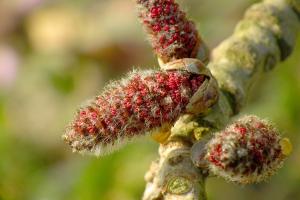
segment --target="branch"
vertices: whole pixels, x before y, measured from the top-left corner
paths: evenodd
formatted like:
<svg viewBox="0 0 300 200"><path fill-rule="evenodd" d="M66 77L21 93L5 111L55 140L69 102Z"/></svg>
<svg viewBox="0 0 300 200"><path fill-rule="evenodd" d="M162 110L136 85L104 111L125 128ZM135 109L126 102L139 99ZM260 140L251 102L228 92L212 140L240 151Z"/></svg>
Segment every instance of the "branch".
<svg viewBox="0 0 300 200"><path fill-rule="evenodd" d="M291 54L294 46L299 27L300 0L265 0L264 2L254 5L248 9L244 17L237 26L232 36L220 44L213 52L211 61L208 66L214 76L217 80L220 88L220 97L218 102L207 116L200 116L196 117L189 115L182 116L175 124L171 131L170 136L167 141L159 141L162 143L159 152L160 157L157 161L153 162L145 177L147 184L143 199L148 200L199 199L203 200L206 199L205 188L206 168L198 168L192 164L190 149L193 143L201 139L205 142L204 138L209 137L209 133L222 128L227 124L231 117L239 112L246 102L250 87L261 76L275 67L279 62L283 61Z"/></svg>
<svg viewBox="0 0 300 200"><path fill-rule="evenodd" d="M260 76L274 68L279 61L283 61L292 53L299 27L299 22L295 13L292 8L283 0L267 0L262 3L254 5L247 10L244 19L238 23L232 36L219 45L213 52L212 61L208 66L214 76L218 81L221 90L225 93L229 100L235 113L238 113L240 109L244 106L251 86Z"/></svg>

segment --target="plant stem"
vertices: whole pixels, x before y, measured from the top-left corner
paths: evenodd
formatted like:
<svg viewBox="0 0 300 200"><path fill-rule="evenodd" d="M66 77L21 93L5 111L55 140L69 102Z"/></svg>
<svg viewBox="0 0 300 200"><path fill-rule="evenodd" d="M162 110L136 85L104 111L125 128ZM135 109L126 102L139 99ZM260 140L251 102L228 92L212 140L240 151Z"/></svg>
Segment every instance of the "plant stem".
<svg viewBox="0 0 300 200"><path fill-rule="evenodd" d="M199 123L198 129L211 133L217 129L222 129L229 121L231 117L239 112L246 102L250 87L261 76L275 67L280 61L284 61L292 52L299 29L299 22L300 0L266 0L261 3L255 4L247 10L245 16L238 24L232 36L231 36L219 45L213 52L212 58L208 66L214 76L217 80L220 88L220 97L218 102L207 116L186 118L182 117L177 121L171 131L171 135L168 142L160 145L159 152L159 159L153 162L145 177L147 183L144 195L143 200L206 200L207 198L205 191L206 168L197 168L192 162L190 154L190 149L195 138L194 131L188 128L192 122Z"/></svg>

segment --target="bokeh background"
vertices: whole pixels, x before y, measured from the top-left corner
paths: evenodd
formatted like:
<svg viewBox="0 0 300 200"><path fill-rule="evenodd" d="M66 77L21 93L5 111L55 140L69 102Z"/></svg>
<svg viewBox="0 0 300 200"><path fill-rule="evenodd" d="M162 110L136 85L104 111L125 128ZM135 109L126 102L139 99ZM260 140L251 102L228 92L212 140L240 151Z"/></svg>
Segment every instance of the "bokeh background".
<svg viewBox="0 0 300 200"><path fill-rule="evenodd" d="M157 67L156 60L145 38L141 27L137 20L133 0L0 0L0 200L138 200L142 195L145 183L143 177L152 160L156 158L158 145L149 138L131 144L112 155L100 158L72 154L69 147L62 142L61 136L66 126L81 103L99 92L106 82L120 77L134 66L144 68ZM279 173L266 183L243 187L214 178L208 180L207 191L210 200L251 200L300 200L300 46L299 39L294 53L289 59L267 75L254 89L248 107L243 111L265 117L274 121L286 136L290 137L294 145L293 153ZM250 0L179 0L184 8L195 21L208 45L213 48L232 33L234 26L242 16L246 8L255 2Z"/></svg>

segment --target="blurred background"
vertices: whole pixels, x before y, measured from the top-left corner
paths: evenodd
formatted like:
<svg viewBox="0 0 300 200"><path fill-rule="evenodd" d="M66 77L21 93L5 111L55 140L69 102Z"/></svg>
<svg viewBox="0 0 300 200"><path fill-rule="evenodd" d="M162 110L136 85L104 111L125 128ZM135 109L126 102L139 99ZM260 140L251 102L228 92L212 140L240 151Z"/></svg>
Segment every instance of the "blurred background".
<svg viewBox="0 0 300 200"><path fill-rule="evenodd" d="M129 0L0 0L0 200L138 200L142 195L145 183L143 177L152 160L157 157L157 144L148 138L131 144L112 155L100 158L72 154L69 147L62 142L61 136L76 110L82 102L99 93L106 82L112 79L117 79L133 67L152 68L157 66L156 60L145 38L141 27L137 20L133 1ZM290 137L294 145L293 153L279 173L266 183L243 187L228 183L221 179L213 178L208 180L207 191L210 200L251 200L300 200L300 58L300 39L294 53L289 59L267 75L263 82L257 83L248 106L243 112L266 117L274 121L286 136ZM213 48L232 33L234 26L242 16L246 8L256 1L250 0L228 0L224 1L212 0L179 0L184 8L195 21L208 45Z"/></svg>

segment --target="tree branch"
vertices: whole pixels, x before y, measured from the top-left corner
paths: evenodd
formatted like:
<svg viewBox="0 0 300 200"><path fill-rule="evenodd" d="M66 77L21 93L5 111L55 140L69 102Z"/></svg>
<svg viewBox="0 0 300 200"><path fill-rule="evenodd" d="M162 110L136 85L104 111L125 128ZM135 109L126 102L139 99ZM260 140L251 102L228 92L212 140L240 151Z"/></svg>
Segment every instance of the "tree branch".
<svg viewBox="0 0 300 200"><path fill-rule="evenodd" d="M220 90L220 96L218 102L207 116L198 116L184 115L177 121L171 131L170 136L167 141L160 145L159 154L159 159L152 164L145 177L147 183L143 199L146 200L158 200L163 199L167 200L182 199L194 200L198 199L203 200L207 199L205 192L205 180L207 176L207 170L201 167L201 163L197 166L192 162L190 150L192 144L200 140L205 141L205 137L210 137L211 133L224 127L233 115L237 114L245 104L248 96L250 87L258 78L275 67L277 63L286 59L292 52L299 29L300 0L265 0L264 2L256 4L248 9L244 17L237 26L232 36L220 44L213 52L211 61L208 66L212 73L218 82Z"/></svg>

